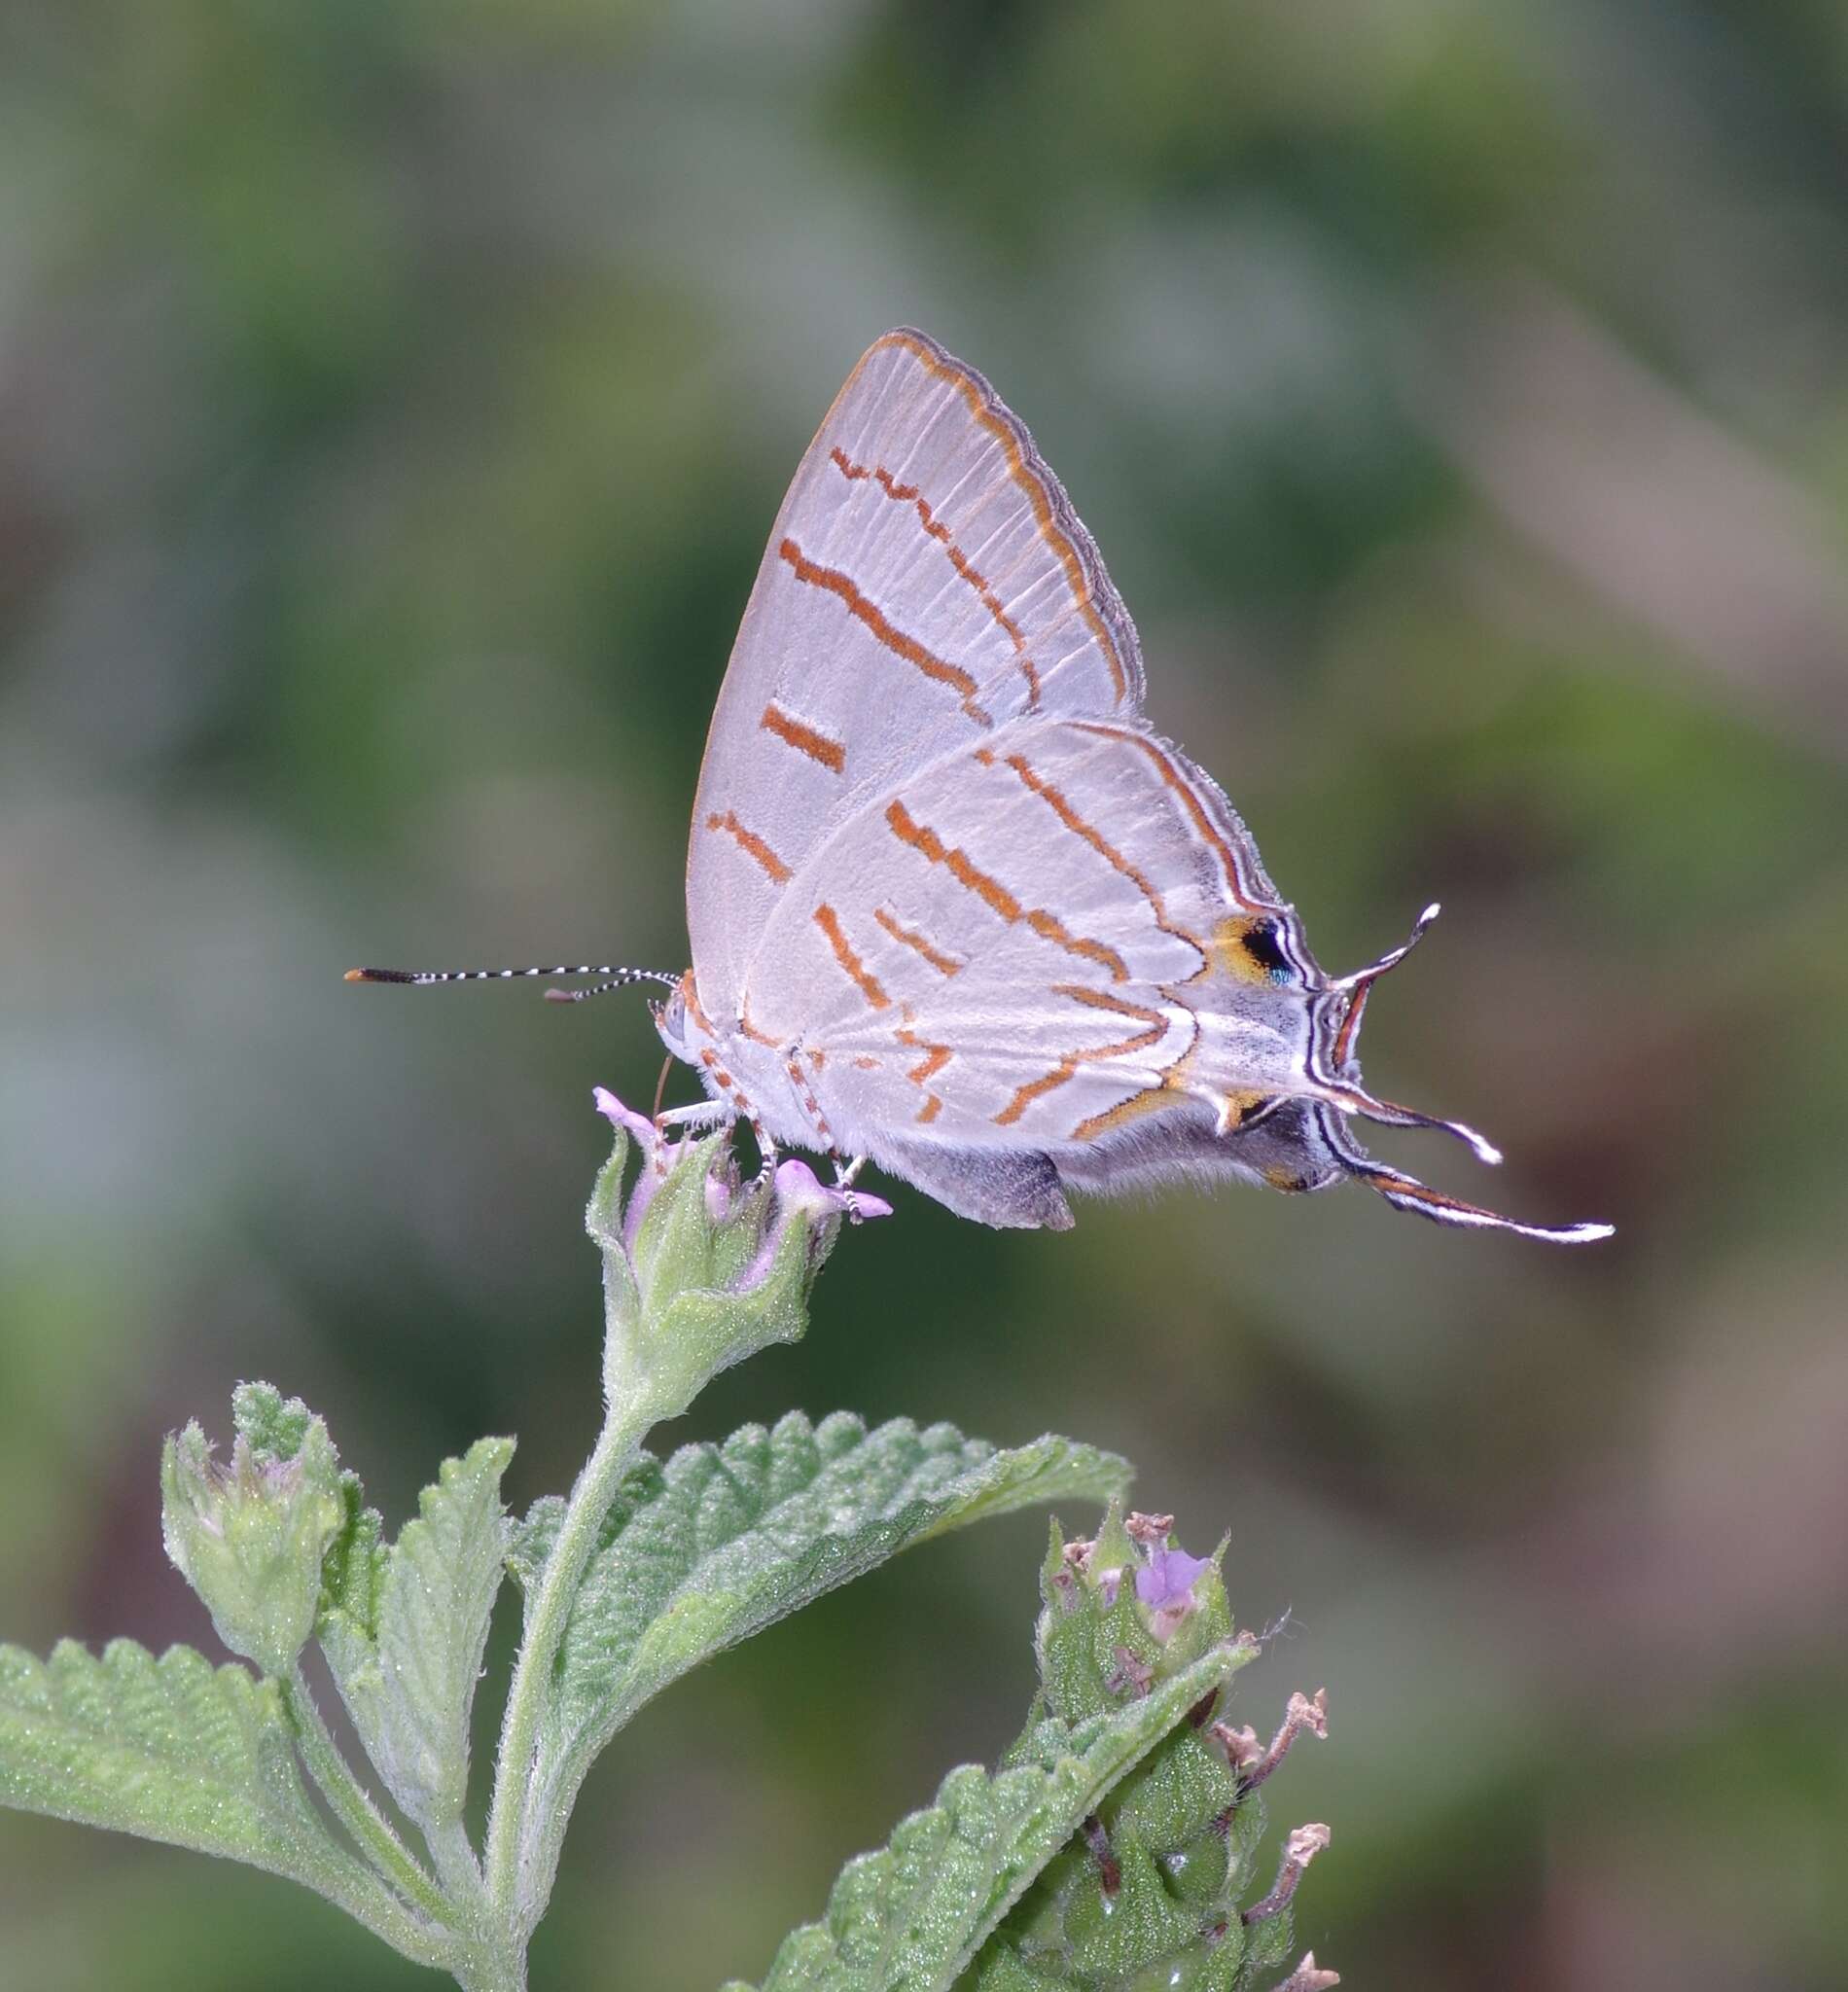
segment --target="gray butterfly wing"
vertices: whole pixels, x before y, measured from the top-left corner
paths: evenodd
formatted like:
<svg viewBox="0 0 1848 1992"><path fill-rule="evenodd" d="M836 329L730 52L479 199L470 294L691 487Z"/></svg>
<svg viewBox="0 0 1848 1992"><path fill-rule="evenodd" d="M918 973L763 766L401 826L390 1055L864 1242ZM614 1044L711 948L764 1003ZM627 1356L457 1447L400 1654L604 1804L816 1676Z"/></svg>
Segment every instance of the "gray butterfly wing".
<svg viewBox="0 0 1848 1992"><path fill-rule="evenodd" d="M1175 1116L1224 1133L1276 1093L1299 1087L1307 1071L1313 992L1326 985L1233 810L1210 780L1138 721L1022 718L916 770L845 822L792 879L750 963L740 996L755 1038L799 1047L808 1085L835 1142L912 1177L959 1209L971 1204L938 1186L945 1156L990 1222L1050 1222L990 1215L994 1202L1045 1205L1045 1156L1090 1151L1119 1130ZM987 1184L1005 1156L1031 1157L1030 1179Z"/></svg>
<svg viewBox="0 0 1848 1992"><path fill-rule="evenodd" d="M846 821L943 751L979 742L1022 714L1113 717L1135 712L1144 687L1136 634L1093 543L1022 426L982 378L922 334L900 329L878 339L851 374L800 465L771 533L714 713L695 801L688 863L688 922L700 1002L715 1019L736 1019L745 970L793 880Z"/></svg>
<svg viewBox="0 0 1848 1992"><path fill-rule="evenodd" d="M1134 631L1095 549L1023 428L979 377L920 334L897 331L876 341L850 377L804 458L777 518L717 705L696 799L688 878L698 1062L717 1095L753 1112L774 1141L871 1157L965 1214L1006 1226L1069 1224L1063 1185L1104 1189L1179 1173L1242 1173L1292 1190L1356 1174L1397 1205L1436 1220L1578 1242L1608 1227L1523 1227L1372 1161L1351 1139L1342 1117L1449 1129L1493 1160L1496 1153L1467 1128L1373 1099L1361 1089L1355 1041L1368 987L1404 949L1337 983L1324 977L1224 794L1141 721L1142 675Z"/></svg>

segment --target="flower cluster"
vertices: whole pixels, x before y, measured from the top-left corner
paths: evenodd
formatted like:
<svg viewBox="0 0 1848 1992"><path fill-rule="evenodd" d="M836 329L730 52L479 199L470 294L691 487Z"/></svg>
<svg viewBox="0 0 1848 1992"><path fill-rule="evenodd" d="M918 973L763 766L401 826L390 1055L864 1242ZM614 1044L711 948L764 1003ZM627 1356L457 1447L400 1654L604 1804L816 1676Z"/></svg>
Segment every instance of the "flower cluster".
<svg viewBox="0 0 1848 1992"><path fill-rule="evenodd" d="M1269 1746L1217 1719L1220 1690L1214 1690L1120 1784L1009 1914L957 1992L1047 1992L1075 1985L1092 1992L1138 1992L1158 1985L1176 1992L1241 1992L1275 1983L1295 1949L1290 1905L1304 1869L1329 1841L1327 1827L1305 1824L1287 1835L1272 1886L1249 1903L1264 1821L1259 1792L1302 1728L1326 1734L1326 1697L1296 1695ZM1043 1575L1044 1609L1037 1633L1042 1691L1016 1757L1044 1748L1047 1723L1077 1726L1132 1697L1145 1696L1217 1649L1233 1664L1257 1657L1260 1641L1233 1626L1219 1568L1224 1545L1210 1557L1194 1557L1176 1545L1170 1514L1122 1513L1113 1506L1095 1539L1064 1543L1055 1528ZM1320 1992L1338 1980L1305 1955L1276 1992Z"/></svg>
<svg viewBox="0 0 1848 1992"><path fill-rule="evenodd" d="M660 1126L599 1086L594 1103L616 1130L615 1149L599 1177L586 1216L587 1228L603 1253L606 1316L605 1390L612 1401L640 1391L660 1417L676 1415L710 1375L773 1342L797 1340L806 1325L806 1296L843 1223L889 1215L890 1207L875 1196L823 1185L804 1161L790 1159L747 1182L740 1177L727 1132L670 1140ZM625 1190L631 1148L639 1153L639 1169Z"/></svg>

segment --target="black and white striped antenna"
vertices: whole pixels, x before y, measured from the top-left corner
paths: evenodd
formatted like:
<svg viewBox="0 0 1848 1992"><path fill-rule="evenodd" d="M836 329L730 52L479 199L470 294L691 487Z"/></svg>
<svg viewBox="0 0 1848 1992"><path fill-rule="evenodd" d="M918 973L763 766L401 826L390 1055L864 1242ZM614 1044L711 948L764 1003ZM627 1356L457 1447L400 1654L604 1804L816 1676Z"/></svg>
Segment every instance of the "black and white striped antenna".
<svg viewBox="0 0 1848 1992"><path fill-rule="evenodd" d="M378 968L356 968L346 972L344 980L419 986L472 980L594 976L606 978L589 988L574 991L552 988L545 992L547 1000L562 1003L581 1002L586 998L644 980L674 989L682 978L669 973L615 965L558 965L554 966L436 971L417 971Z"/></svg>

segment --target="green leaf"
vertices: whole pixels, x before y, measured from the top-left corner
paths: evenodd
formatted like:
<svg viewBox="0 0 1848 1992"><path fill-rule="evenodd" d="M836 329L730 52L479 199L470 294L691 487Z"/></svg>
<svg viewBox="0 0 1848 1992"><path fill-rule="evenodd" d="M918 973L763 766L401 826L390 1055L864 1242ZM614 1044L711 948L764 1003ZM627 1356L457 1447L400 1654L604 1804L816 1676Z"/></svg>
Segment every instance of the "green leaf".
<svg viewBox="0 0 1848 1992"><path fill-rule="evenodd" d="M158 1659L131 1640L116 1640L97 1658L74 1642L61 1642L45 1663L15 1647L0 1647L0 1803L233 1859L296 1879L336 1901L374 1927L405 1923L405 1913L371 1873L326 1831L301 1778L277 1685L231 1663L216 1669L201 1654L176 1646Z"/></svg>
<svg viewBox="0 0 1848 1992"><path fill-rule="evenodd" d="M537 1756L529 1812L542 1845L528 1849L529 1903L543 1903L569 1806L591 1761L637 1709L693 1665L933 1534L1027 1505L1069 1498L1103 1501L1126 1484L1129 1469L1118 1456L1051 1437L1008 1451L962 1436L946 1424L921 1430L902 1419L870 1432L859 1418L837 1413L816 1426L793 1413L771 1431L747 1426L724 1443L685 1447L663 1465L646 1454L625 1476L575 1601L560 1654L556 1687ZM558 1525L562 1503L540 1502L517 1534L509 1562L531 1597Z"/></svg>
<svg viewBox="0 0 1848 1992"><path fill-rule="evenodd" d="M991 1776L976 1765L956 1770L945 1780L933 1806L903 1821L885 1849L850 1862L835 1884L824 1921L794 1932L780 1949L762 1992L942 1992L953 1983L1016 1899L1056 1856L1115 1784L1243 1661L1239 1651L1221 1648L1151 1693L1072 1728L1049 1721L1036 1733L1034 1759Z"/></svg>
<svg viewBox="0 0 1848 1992"><path fill-rule="evenodd" d="M479 1441L463 1459L444 1461L437 1484L423 1489L419 1512L388 1550L376 1545L376 1517L356 1510L357 1490L349 1492L349 1522L331 1572L320 1633L332 1669L369 1754L400 1806L430 1833L460 1819L466 1798L470 1716L493 1606L504 1571L507 1533L499 1484L514 1452L513 1441Z"/></svg>

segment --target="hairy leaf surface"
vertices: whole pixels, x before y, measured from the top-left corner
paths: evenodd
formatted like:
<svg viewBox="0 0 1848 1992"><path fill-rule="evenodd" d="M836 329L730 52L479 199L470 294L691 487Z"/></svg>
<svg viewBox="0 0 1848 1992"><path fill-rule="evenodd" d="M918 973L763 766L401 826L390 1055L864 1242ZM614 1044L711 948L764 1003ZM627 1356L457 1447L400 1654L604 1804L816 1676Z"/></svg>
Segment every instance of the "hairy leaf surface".
<svg viewBox="0 0 1848 1992"><path fill-rule="evenodd" d="M994 1775L968 1765L946 1777L934 1805L902 1821L885 1849L850 1861L833 1891L825 1917L785 1939L762 1992L940 1992L952 1984L1018 1896L1059 1852L1112 1788L1241 1662L1242 1654L1223 1647L1150 1693L1073 1728L1048 1721L1030 1738L1030 1760ZM749 1992L737 1983L726 1992Z"/></svg>
<svg viewBox="0 0 1848 1992"><path fill-rule="evenodd" d="M747 1426L722 1444L684 1447L663 1464L645 1454L626 1476L578 1594L563 1644L551 1714L540 1746L531 1816L551 1842L591 1760L639 1707L688 1669L921 1540L991 1514L1066 1497L1101 1501L1125 1486L1130 1470L1115 1455L1051 1437L1007 1451L940 1424L923 1429L899 1419L870 1432L859 1418L839 1413L816 1424L791 1413L772 1430ZM516 1537L510 1561L531 1596L555 1536L562 1503L539 1503ZM532 1848L528 1899L543 1901L555 1853Z"/></svg>
<svg viewBox="0 0 1848 1992"><path fill-rule="evenodd" d="M45 1662L15 1647L0 1647L0 1802L55 1817L121 1831L253 1865L300 1880L350 1905L378 1895L377 1883L325 1830L301 1778L277 1687L233 1663L217 1667L191 1648L175 1647L158 1658L134 1642L119 1638L97 1657L74 1642L61 1642Z"/></svg>
<svg viewBox="0 0 1848 1992"><path fill-rule="evenodd" d="M504 1573L507 1534L499 1484L515 1449L511 1440L479 1441L464 1458L444 1461L437 1483L422 1490L419 1513L387 1550L371 1540L356 1543L324 1618L321 1636L338 1684L370 1755L405 1812L426 1829L459 1820L466 1797L470 1714L495 1598Z"/></svg>

